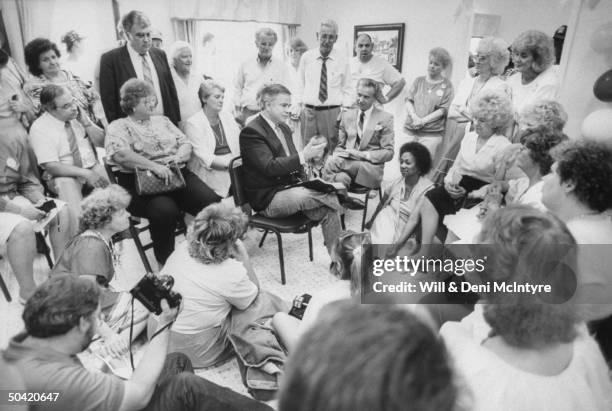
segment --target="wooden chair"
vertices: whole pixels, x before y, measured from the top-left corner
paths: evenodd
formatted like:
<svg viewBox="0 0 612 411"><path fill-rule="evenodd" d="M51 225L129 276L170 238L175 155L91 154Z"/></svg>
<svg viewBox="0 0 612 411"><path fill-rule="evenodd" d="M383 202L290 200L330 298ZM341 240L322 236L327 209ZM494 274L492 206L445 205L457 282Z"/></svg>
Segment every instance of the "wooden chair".
<svg viewBox="0 0 612 411"><path fill-rule="evenodd" d="M253 213L244 193L244 188L242 178L243 169L241 157L237 157L231 160L229 169L235 205L242 208L249 218L249 225L255 228L263 229L264 233L258 247L262 246L268 232L272 232L276 234L278 245L279 259L281 274L281 284L286 284L283 249L282 242L282 233L308 233L309 255L310 261L313 261L312 235L311 229L319 223L311 220L304 215L299 213L289 217L281 218L274 218L266 217L258 213Z"/></svg>

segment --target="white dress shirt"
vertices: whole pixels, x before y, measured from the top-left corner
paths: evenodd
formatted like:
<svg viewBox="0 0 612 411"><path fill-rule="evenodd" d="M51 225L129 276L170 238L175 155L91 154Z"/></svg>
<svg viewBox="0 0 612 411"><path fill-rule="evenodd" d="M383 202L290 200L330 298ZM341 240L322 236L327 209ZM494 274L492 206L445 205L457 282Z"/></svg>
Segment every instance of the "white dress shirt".
<svg viewBox="0 0 612 411"><path fill-rule="evenodd" d="M280 141L288 157L291 155L286 138L280 127L276 124L263 113L265 112L261 112L261 116L270 126L274 131L277 137ZM305 164L305 161L302 152L298 152L299 159L301 164Z"/></svg>
<svg viewBox="0 0 612 411"><path fill-rule="evenodd" d="M254 111L258 111L259 107L256 99L256 95L263 85L279 83L290 89L292 88L292 76L287 65L279 59L272 57L263 65L259 62L259 56L249 58L239 66L234 82L234 105L240 107L246 107Z"/></svg>
<svg viewBox="0 0 612 411"><path fill-rule="evenodd" d="M153 115L164 115L163 105L163 101L160 87L159 82L159 78L157 74L155 66L153 62L149 53L147 52L145 56L144 56L148 63L151 69L151 73L153 82L153 86L157 97L158 103L153 112ZM127 48L131 61L136 73L137 78L144 81L143 67L142 56L137 52L128 44Z"/></svg>
<svg viewBox="0 0 612 411"><path fill-rule="evenodd" d="M359 79L364 78L369 78L377 82L382 85L392 85L403 78L396 68L391 65L388 61L378 56L374 56L366 63L361 62L361 61L357 55L350 60L351 76L351 80L352 88L355 89Z"/></svg>
<svg viewBox="0 0 612 411"><path fill-rule="evenodd" d="M326 62L327 72L327 99L323 103L319 99L320 81L323 58L318 48L307 51L303 54L299 64L295 101L299 103L316 106L323 106L338 105L351 106L354 102L354 94L351 84L351 77L350 68L346 57L335 49L331 51Z"/></svg>
<svg viewBox="0 0 612 411"><path fill-rule="evenodd" d="M58 162L69 165L74 165L74 161L70 147L65 127L65 122L60 120L45 111L32 125L29 136L30 143L39 163ZM92 168L97 162L90 142L82 125L76 120L71 120L70 123L74 131L82 162L82 168Z"/></svg>

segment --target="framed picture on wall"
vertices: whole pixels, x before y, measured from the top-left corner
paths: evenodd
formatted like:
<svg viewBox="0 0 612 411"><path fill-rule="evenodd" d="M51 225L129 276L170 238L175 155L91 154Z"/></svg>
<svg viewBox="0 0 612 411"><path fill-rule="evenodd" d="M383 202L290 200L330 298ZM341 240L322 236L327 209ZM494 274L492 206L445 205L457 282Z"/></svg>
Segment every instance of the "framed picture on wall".
<svg viewBox="0 0 612 411"><path fill-rule="evenodd" d="M374 45L374 54L385 59L401 73L405 23L398 23L396 24L364 25L354 26L354 43L356 43L357 37L361 34L367 34L372 38ZM355 46L353 49L353 55L357 55L354 50Z"/></svg>

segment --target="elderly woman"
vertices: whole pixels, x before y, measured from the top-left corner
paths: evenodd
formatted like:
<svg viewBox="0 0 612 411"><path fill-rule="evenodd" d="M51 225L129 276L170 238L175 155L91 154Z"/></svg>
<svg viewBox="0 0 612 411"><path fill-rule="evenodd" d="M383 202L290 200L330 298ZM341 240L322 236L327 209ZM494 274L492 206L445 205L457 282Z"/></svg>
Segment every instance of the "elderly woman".
<svg viewBox="0 0 612 411"><path fill-rule="evenodd" d="M95 123L107 126L106 120L99 96L90 84L86 83L69 71L61 69L59 59L61 55L55 43L43 38L36 38L27 44L24 51L26 63L30 72L33 76L24 84L24 92L30 97L39 115L43 112L40 102L40 93L45 85L54 84L67 87L78 105L89 117Z"/></svg>
<svg viewBox="0 0 612 411"><path fill-rule="evenodd" d="M295 94L298 82L297 72L302 55L308 50L307 45L299 38L292 38L287 45L287 54L289 58L289 64L291 68L289 71L291 84L290 87L292 94ZM293 115L293 113L288 121L288 123L293 133L293 139L294 143L299 150L302 146L302 137L301 139L302 131L299 115Z"/></svg>
<svg viewBox="0 0 612 411"><path fill-rule="evenodd" d="M601 143L580 141L564 144L553 151L554 162L550 174L544 177L544 184L542 188L542 201L546 208L566 223L569 230L580 245L592 245L579 248L579 298L581 303L591 303L581 305L583 317L588 321L601 319L612 315L612 278L609 270L610 264L609 251L612 244L612 172L612 151Z"/></svg>
<svg viewBox="0 0 612 411"><path fill-rule="evenodd" d="M433 183L426 176L432 165L431 157L426 147L416 142L410 142L402 146L399 153L401 177L394 181L384 190L384 194L370 222L372 240L373 244L393 244L398 240L411 213L427 191L433 187Z"/></svg>
<svg viewBox="0 0 612 411"><path fill-rule="evenodd" d="M206 80L200 86L198 92L201 103L201 109L184 123L184 129L188 140L194 149L187 167L221 197L228 197L230 184L230 178L228 170L231 159L241 154L238 141L240 130L231 113L223 109L225 88L212 80Z"/></svg>
<svg viewBox="0 0 612 411"><path fill-rule="evenodd" d="M129 330L131 314L129 312L130 293L115 291L109 284L115 276L115 270L119 260L111 237L129 228L129 214L126 209L130 202L130 195L119 185L114 184L102 189L96 189L81 202L80 233L71 240L59 257L49 276L67 274L87 278L101 286L100 306L106 320L100 329L100 333L115 353L125 350L129 341ZM134 316L136 325L134 335L137 336L146 325L147 310L138 303Z"/></svg>
<svg viewBox="0 0 612 411"><path fill-rule="evenodd" d="M509 90L507 84L500 76L509 60L508 44L503 39L491 37L486 37L479 42L474 60L477 73L475 77L469 76L462 80L458 87L457 92L450 106L447 120L447 133L448 139L441 150L441 158L446 160L437 171L444 173L449 169L458 152L461 141L468 125L472 120L472 115L470 107L471 103L483 92L491 90L503 92L509 95Z"/></svg>
<svg viewBox="0 0 612 411"><path fill-rule="evenodd" d="M555 217L527 206L512 206L495 212L486 219L478 242L494 246L488 256L485 274L478 281L488 281L507 284L549 284L553 292L540 294L493 292L485 293L485 304L478 304L476 310L460 322L446 322L439 331L450 351L458 372L469 385L473 394L473 411L496 410L524 411L537 409L564 410L609 410L612 403L612 385L608 377L608 370L600 350L577 314L575 305L565 301L571 293L567 268L576 266L576 254L572 250L574 239L565 225Z"/></svg>
<svg viewBox="0 0 612 411"><path fill-rule="evenodd" d="M402 235L398 241L395 251L402 246L413 233L420 221L422 230L422 244L431 244L440 223L446 215L455 213L460 209L467 194L482 187L486 184L493 182L500 166L499 157L505 148L510 145L510 141L502 134L512 118L512 111L511 104L507 96L501 93L493 91L488 91L481 94L472 106L472 111L475 130L466 134L462 141L459 153L455 162L444 179L444 185L428 191L418 208L418 213L412 213Z"/></svg>
<svg viewBox="0 0 612 411"><path fill-rule="evenodd" d="M185 242L181 243L170 257L161 274L173 274L175 281L173 289L183 296L183 307L172 327L170 342L170 351L186 353L196 368L212 366L226 360L232 351L227 335L232 307L242 310L246 309L255 299L259 292L259 283L245 248L240 239L246 231L248 219L240 209L224 204L216 204L208 207L198 214L193 223L193 228Z"/></svg>
<svg viewBox="0 0 612 411"><path fill-rule="evenodd" d="M120 88L121 106L127 117L113 121L109 127L106 139L106 148L108 163L112 166L118 181L133 197L128 209L132 214L149 219L155 257L159 263L163 264L174 249L175 240L174 232L182 211L196 215L209 204L220 201L221 198L185 166L191 155L192 149L183 133L164 116L151 116L157 102L153 87L147 82L136 79L130 79ZM185 187L177 190L160 194L138 195L135 188L136 180L134 173L136 167L150 171L160 179L167 180L172 177L171 164L177 164L185 181Z"/></svg>
<svg viewBox="0 0 612 411"><path fill-rule="evenodd" d="M525 106L538 100L545 99L557 99L560 85L556 70L552 67L555 58L553 41L551 37L541 31L530 30L520 34L511 46L513 63L517 72L509 77L507 81L511 91L513 105L516 118ZM519 139L515 132L514 140Z"/></svg>
<svg viewBox="0 0 612 411"><path fill-rule="evenodd" d="M330 272L340 280L314 295L308 303L301 320L288 314L280 312L274 315L272 325L285 347L290 353L294 349L302 334L309 328L317 324L317 318L323 307L330 302L346 299L358 294L360 289L361 249L363 245L372 243L367 233L358 233L351 231L346 231L340 235L332 250Z"/></svg>
<svg viewBox="0 0 612 411"><path fill-rule="evenodd" d="M453 98L453 85L442 73L446 70L450 70L452 64L450 55L447 50L438 47L432 49L429 54L429 62L426 76L417 77L408 91L406 99L407 118L404 126L404 130L408 137L408 141L414 140L421 143L427 147L435 163L437 149L442 142L445 128L445 123L450 104Z"/></svg>
<svg viewBox="0 0 612 411"><path fill-rule="evenodd" d="M193 59L193 50L189 43L182 41L176 41L170 47L168 56L170 60L171 70L177 93L181 118L180 128L184 131L184 122L200 110L201 106L198 97L198 92L200 85L204 79L204 77L195 73L192 69Z"/></svg>
<svg viewBox="0 0 612 411"><path fill-rule="evenodd" d="M297 72L302 55L308 50L308 48L304 41L299 38L294 38L289 41L287 48L287 54L289 58L289 62L294 72Z"/></svg>

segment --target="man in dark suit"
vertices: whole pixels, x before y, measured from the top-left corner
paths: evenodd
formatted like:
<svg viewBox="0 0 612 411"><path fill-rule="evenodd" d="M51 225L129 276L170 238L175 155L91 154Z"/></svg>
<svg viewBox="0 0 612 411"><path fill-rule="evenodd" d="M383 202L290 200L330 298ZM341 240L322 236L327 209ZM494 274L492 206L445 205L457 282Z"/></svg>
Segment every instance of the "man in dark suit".
<svg viewBox="0 0 612 411"><path fill-rule="evenodd" d="M323 177L329 181L341 182L347 187L353 183L373 189L379 188L382 180L385 163L393 158L394 150L394 139L393 116L374 105L376 98L379 93L379 86L377 82L368 78L361 78L357 84L357 108L352 108L342 112L340 118L338 144L332 155L328 157L323 172Z"/></svg>
<svg viewBox="0 0 612 411"><path fill-rule="evenodd" d="M127 45L110 50L102 55L100 63L100 93L106 116L109 122L125 116L120 107L120 88L129 78L138 78L148 82L154 87L159 103L154 114L167 116L176 126L180 120L179 104L175 87L165 52L160 49L152 48L151 29L150 21L144 13L137 11L131 11L123 17L122 24L127 41Z"/></svg>
<svg viewBox="0 0 612 411"><path fill-rule="evenodd" d="M302 187L284 188L304 177L303 165L309 160L322 157L327 143L318 139L312 139L301 152L297 151L293 143L291 132L285 122L290 113L291 99L289 90L281 84L271 84L263 87L258 94L262 111L241 131L239 139L243 164L245 193L249 202L255 211L269 217L285 217L301 212L314 221L321 221L325 244L329 252L341 229L339 212L343 211L336 194L327 194Z"/></svg>

